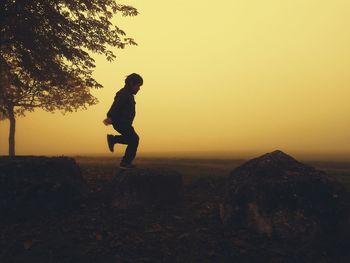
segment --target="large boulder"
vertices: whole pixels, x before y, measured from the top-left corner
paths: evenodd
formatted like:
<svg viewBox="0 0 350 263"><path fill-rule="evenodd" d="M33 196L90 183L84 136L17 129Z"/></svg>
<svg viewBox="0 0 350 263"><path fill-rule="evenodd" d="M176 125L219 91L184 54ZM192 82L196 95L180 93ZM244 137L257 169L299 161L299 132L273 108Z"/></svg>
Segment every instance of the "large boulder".
<svg viewBox="0 0 350 263"><path fill-rule="evenodd" d="M223 224L231 229L238 228L244 228L282 240L292 241L296 244L303 244L316 241L346 232L349 221L349 194L344 187L323 172L297 161L290 156L280 151L275 151L247 162L231 172L228 182L228 190L225 200L220 207L220 214Z"/></svg>
<svg viewBox="0 0 350 263"><path fill-rule="evenodd" d="M29 218L43 213L63 211L66 208L71 207L78 203L85 193L87 189L81 175L80 170L74 159L65 157L44 157L23 156L19 157L0 157L0 211L1 217L12 217Z"/></svg>
<svg viewBox="0 0 350 263"><path fill-rule="evenodd" d="M131 169L129 170L120 170L113 179L111 183L111 188L112 202L113 206L123 209L137 207L165 207L179 203L182 199L182 176L175 171L166 169Z"/></svg>

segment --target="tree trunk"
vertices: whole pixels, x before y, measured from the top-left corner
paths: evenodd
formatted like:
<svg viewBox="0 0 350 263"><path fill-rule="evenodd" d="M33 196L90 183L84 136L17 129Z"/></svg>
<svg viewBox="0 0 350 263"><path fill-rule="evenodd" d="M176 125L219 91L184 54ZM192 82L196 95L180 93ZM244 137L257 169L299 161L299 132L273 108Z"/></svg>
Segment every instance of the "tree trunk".
<svg viewBox="0 0 350 263"><path fill-rule="evenodd" d="M9 138L9 156L15 156L15 128L16 122L14 112L13 106L12 108L10 108L8 112L9 116L10 123Z"/></svg>

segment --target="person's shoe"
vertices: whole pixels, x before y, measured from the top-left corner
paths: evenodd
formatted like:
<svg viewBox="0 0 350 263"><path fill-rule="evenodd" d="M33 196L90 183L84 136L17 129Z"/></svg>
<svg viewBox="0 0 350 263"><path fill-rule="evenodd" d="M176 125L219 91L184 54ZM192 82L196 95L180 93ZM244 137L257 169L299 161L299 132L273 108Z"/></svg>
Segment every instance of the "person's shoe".
<svg viewBox="0 0 350 263"><path fill-rule="evenodd" d="M135 169L136 167L136 165L130 164L125 164L121 163L119 167L120 167L120 169L128 170L129 169Z"/></svg>
<svg viewBox="0 0 350 263"><path fill-rule="evenodd" d="M114 140L114 136L110 134L108 134L107 137L107 141L109 150L112 152L114 152L114 143L115 145Z"/></svg>

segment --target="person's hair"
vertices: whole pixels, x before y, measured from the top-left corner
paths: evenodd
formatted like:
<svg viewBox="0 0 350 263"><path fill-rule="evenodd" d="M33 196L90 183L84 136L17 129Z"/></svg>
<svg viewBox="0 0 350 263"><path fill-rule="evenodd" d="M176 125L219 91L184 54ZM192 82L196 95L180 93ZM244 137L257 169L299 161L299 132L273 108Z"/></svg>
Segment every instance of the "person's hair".
<svg viewBox="0 0 350 263"><path fill-rule="evenodd" d="M133 73L129 75L128 75L125 80L125 86L129 86L128 87L135 85L139 85L137 84L142 85L143 83L143 79L139 74Z"/></svg>

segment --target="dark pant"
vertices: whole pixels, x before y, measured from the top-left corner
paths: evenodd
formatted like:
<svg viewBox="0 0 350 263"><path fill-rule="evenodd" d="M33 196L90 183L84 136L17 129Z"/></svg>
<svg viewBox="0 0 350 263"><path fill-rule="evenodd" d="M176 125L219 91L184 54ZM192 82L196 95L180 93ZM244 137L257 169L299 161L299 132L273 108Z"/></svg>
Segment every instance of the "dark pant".
<svg viewBox="0 0 350 263"><path fill-rule="evenodd" d="M114 136L114 142L116 143L123 144L127 145L127 147L123 158L122 159L121 163L124 164L130 164L134 159L135 158L139 142L139 137L135 131L132 125L127 123L117 123L113 124L114 129L120 133L122 135L118 135Z"/></svg>

